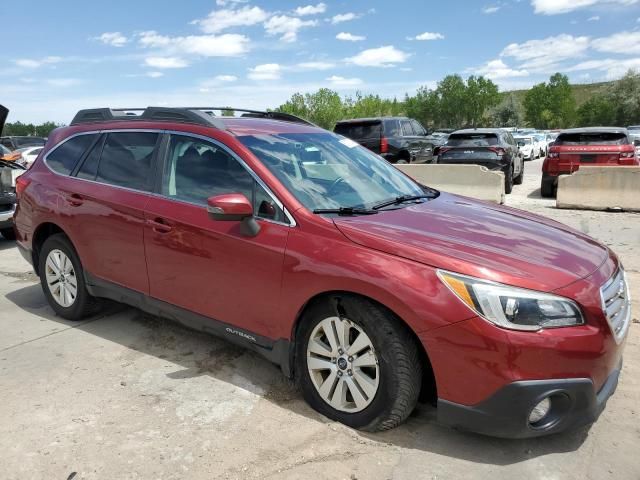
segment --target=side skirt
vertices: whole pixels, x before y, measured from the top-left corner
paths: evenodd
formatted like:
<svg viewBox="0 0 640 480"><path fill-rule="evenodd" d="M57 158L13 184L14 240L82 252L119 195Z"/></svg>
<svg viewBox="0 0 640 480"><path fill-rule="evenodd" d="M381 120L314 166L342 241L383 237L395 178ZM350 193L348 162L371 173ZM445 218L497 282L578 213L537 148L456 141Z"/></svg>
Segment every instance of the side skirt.
<svg viewBox="0 0 640 480"><path fill-rule="evenodd" d="M210 318L154 298L144 294L96 277L85 271L84 273L89 294L96 297L105 298L132 306L153 315L174 321L194 330L205 332L224 339L239 346L254 351L273 363L279 365L284 375L290 378L294 377L291 362L293 345L289 340L283 338L274 340L214 319Z"/></svg>

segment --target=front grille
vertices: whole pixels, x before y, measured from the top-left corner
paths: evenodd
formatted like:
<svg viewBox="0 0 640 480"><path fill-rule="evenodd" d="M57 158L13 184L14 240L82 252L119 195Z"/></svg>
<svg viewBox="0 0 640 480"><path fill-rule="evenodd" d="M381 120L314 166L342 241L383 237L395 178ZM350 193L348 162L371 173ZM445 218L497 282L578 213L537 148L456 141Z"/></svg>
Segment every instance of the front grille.
<svg viewBox="0 0 640 480"><path fill-rule="evenodd" d="M624 270L621 267L606 284L601 289L602 307L615 339L617 343L621 343L625 336L629 326L631 314L631 302L627 280Z"/></svg>

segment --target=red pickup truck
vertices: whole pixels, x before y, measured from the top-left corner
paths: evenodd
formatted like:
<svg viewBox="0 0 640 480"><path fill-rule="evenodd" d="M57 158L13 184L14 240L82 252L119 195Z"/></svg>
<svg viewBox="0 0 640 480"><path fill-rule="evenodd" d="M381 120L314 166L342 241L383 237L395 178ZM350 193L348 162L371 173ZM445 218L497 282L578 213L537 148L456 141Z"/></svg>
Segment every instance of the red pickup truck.
<svg viewBox="0 0 640 480"><path fill-rule="evenodd" d="M636 156L634 143L640 143L640 141L631 141L628 132L625 128L599 127L572 129L562 131L550 148L542 167L543 175L541 183L541 196L546 197L554 196L557 186L558 175L571 174L579 169L581 165L598 166L639 165L638 157Z"/></svg>

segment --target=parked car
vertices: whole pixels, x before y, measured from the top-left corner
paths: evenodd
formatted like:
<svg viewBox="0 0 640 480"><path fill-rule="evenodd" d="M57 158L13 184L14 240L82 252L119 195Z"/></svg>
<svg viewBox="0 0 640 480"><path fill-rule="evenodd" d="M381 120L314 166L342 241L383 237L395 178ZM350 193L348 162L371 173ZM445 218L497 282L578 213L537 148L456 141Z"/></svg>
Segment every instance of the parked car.
<svg viewBox="0 0 640 480"><path fill-rule="evenodd" d="M503 437L535 437L594 422L616 388L630 316L629 290L621 263L610 249L583 234L544 217L438 191L421 185L355 142L279 112L264 112L260 118L212 116L198 109L149 107L136 118L107 109L81 110L68 127L55 130L32 168L17 179L18 208L15 216L18 248L40 277L44 294L57 316L77 321L98 310L101 298L111 298L221 336L264 355L297 381L305 398L318 412L352 427L373 431L393 428L406 419L420 398L435 403L441 423ZM481 140L498 150L489 130ZM470 141L460 132L457 141Z"/></svg>
<svg viewBox="0 0 640 480"><path fill-rule="evenodd" d="M548 148L548 142L546 134L536 133L532 135L534 142L534 149L536 154L536 158L546 157Z"/></svg>
<svg viewBox="0 0 640 480"><path fill-rule="evenodd" d="M445 144L450 134L448 133L438 131L434 131L429 135L424 138L426 138L433 144L435 148L439 147Z"/></svg>
<svg viewBox="0 0 640 480"><path fill-rule="evenodd" d="M40 146L40 147L44 146L46 140L44 138L35 136L5 136L0 138L0 144L12 151L25 147Z"/></svg>
<svg viewBox="0 0 640 480"><path fill-rule="evenodd" d="M0 160L0 235L8 240L15 240L14 223L13 218L16 208L16 180L26 169L15 161Z"/></svg>
<svg viewBox="0 0 640 480"><path fill-rule="evenodd" d="M334 128L335 133L342 135L355 141L381 156L391 163L433 163L433 157L434 143L427 136L428 132L418 121L404 117L383 117L379 118L364 118L339 121Z"/></svg>
<svg viewBox="0 0 640 480"><path fill-rule="evenodd" d="M541 182L541 196L546 197L551 197L555 195L559 175L571 174L579 169L583 165L614 166L621 165L639 165L634 143L630 138L626 129L610 127L590 127L565 130L561 132L550 149L549 153L543 164L543 176Z"/></svg>
<svg viewBox="0 0 640 480"><path fill-rule="evenodd" d="M26 147L15 150L15 153L20 153L20 159L16 161L28 169L33 163L44 147Z"/></svg>
<svg viewBox="0 0 640 480"><path fill-rule="evenodd" d="M522 183L524 172L524 161L515 140L511 134L501 129L467 129L457 131L451 134L446 144L440 148L437 163L442 164L476 164L484 166L491 170L499 170L505 174L505 193L511 193L514 184L518 185Z"/></svg>
<svg viewBox="0 0 640 480"><path fill-rule="evenodd" d="M524 160L533 160L535 157L534 148L535 142L533 137L529 136L514 136L514 139L516 142Z"/></svg>

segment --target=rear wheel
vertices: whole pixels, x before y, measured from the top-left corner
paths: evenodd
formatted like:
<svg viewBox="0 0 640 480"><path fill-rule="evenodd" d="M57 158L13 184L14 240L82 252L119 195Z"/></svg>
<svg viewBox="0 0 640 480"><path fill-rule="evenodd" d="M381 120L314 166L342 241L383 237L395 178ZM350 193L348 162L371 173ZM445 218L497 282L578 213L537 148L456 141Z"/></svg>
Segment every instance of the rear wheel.
<svg viewBox="0 0 640 480"><path fill-rule="evenodd" d="M405 420L415 407L421 387L422 367L417 345L405 326L385 309L365 299L354 297L345 297L331 301L339 302L339 306L329 301L314 305L304 315L296 343L297 377L306 400L314 409L326 416L354 428L376 431L394 428Z"/></svg>
<svg viewBox="0 0 640 480"><path fill-rule="evenodd" d="M0 234L7 240L15 240L16 236L15 232L13 228L6 228L0 230Z"/></svg>
<svg viewBox="0 0 640 480"><path fill-rule="evenodd" d="M547 198L554 197L555 191L555 177L547 177L543 176L541 183L541 196Z"/></svg>
<svg viewBox="0 0 640 480"><path fill-rule="evenodd" d="M513 175L514 171L513 170L513 165L511 165L508 170L505 174L505 193L509 195L512 191L514 182Z"/></svg>
<svg viewBox="0 0 640 480"><path fill-rule="evenodd" d="M46 239L39 253L39 270L42 287L49 304L58 315L69 320L80 320L96 312L100 305L99 301L87 292L83 268L75 250L66 236L62 234L55 234Z"/></svg>
<svg viewBox="0 0 640 480"><path fill-rule="evenodd" d="M522 165L520 174L515 178L514 179L514 184L516 185L520 185L523 183L524 167L524 161L522 161Z"/></svg>

